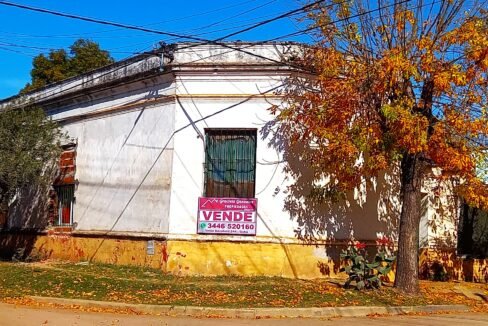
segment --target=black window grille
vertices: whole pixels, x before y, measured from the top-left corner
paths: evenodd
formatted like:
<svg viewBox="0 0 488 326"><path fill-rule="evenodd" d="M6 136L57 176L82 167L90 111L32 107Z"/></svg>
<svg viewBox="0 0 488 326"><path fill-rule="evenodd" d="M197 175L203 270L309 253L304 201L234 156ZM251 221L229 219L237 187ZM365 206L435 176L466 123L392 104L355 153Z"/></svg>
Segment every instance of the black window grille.
<svg viewBox="0 0 488 326"><path fill-rule="evenodd" d="M206 129L205 156L205 186L204 195L207 197L224 197L247 198L253 198L255 194L256 158L256 143L257 133L256 129Z"/></svg>

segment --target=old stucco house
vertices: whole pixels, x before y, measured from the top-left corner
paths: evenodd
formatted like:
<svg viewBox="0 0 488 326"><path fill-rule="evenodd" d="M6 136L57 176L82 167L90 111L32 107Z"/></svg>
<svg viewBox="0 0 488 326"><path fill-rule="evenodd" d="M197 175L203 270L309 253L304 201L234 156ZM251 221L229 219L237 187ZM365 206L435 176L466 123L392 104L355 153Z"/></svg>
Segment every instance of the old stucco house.
<svg viewBox="0 0 488 326"><path fill-rule="evenodd" d="M284 164L307 171L305 165L284 158L279 144L280 134L273 124L274 117L268 109L273 104L280 104L279 89L290 74L298 72L286 62L292 57L301 54L297 44L277 43L270 44L228 43L224 46L181 43L164 47L52 85L28 94L23 98L13 97L0 102L1 107L20 105L24 100L42 106L50 117L61 125L70 137L60 160L61 174L54 183L47 209L36 209L37 201L20 196L10 212L1 235L2 246L28 247L47 257L80 261L93 261L152 266L176 274L221 274L262 275L310 278L332 275L337 271L338 252L352 238L374 244L378 236L385 235L395 238L399 208L394 178L386 173L375 189L357 189L346 204L335 207L308 207L306 188L293 206L287 199L291 182L283 168ZM454 217L432 229L431 224L436 217L434 205L427 205L421 228L421 242L425 247L440 237L455 236ZM305 244L296 234L315 229L320 240L313 244ZM434 203L433 196L440 196L426 189L426 201Z"/></svg>

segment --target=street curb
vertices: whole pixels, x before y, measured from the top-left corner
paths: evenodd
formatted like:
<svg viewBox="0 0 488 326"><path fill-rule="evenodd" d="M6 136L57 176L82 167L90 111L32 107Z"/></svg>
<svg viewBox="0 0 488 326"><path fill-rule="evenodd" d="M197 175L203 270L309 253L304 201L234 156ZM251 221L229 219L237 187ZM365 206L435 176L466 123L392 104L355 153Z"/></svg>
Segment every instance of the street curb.
<svg viewBox="0 0 488 326"><path fill-rule="evenodd" d="M57 304L65 306L79 306L87 308L123 309L132 311L136 313L165 315L174 316L199 317L207 317L209 316L216 317L250 319L271 318L299 318L350 317L361 317L378 314L381 315L399 315L411 313L428 313L451 312L468 312L469 308L465 305L437 305L415 306L358 306L336 307L289 308L229 308L186 306L133 304L125 303L63 298L31 296L29 298L40 303L44 303Z"/></svg>

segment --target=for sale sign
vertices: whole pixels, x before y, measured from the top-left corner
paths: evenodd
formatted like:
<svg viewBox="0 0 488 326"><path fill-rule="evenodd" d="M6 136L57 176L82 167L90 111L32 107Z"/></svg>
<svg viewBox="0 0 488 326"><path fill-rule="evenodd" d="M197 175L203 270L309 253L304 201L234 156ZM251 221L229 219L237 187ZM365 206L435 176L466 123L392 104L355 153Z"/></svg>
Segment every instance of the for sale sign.
<svg viewBox="0 0 488 326"><path fill-rule="evenodd" d="M257 215L257 199L253 198L214 198L200 197L198 205L198 222L197 233L202 234L218 234L241 235L256 235Z"/></svg>

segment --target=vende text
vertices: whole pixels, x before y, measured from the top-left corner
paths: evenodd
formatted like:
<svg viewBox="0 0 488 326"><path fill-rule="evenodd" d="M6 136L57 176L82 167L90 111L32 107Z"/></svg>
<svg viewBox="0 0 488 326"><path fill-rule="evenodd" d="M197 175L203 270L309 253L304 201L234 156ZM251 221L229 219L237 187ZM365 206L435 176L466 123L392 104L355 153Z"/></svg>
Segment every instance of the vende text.
<svg viewBox="0 0 488 326"><path fill-rule="evenodd" d="M224 211L201 211L204 221L218 221L241 222L254 222L254 213L252 212L225 211Z"/></svg>

